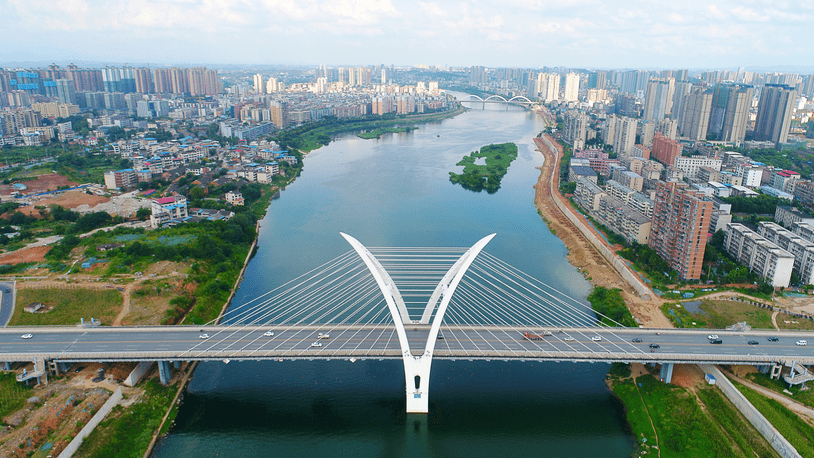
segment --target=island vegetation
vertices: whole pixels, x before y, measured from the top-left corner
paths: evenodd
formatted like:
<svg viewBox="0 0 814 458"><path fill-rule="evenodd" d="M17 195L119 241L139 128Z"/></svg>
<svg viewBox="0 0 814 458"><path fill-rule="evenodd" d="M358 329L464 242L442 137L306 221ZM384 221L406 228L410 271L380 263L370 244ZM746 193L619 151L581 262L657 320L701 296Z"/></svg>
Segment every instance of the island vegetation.
<svg viewBox="0 0 814 458"><path fill-rule="evenodd" d="M501 144L493 144L482 147L480 151L476 151L465 157L455 165L465 167L460 175L450 171L450 181L455 184L459 184L466 189L477 192L484 190L491 194L496 192L500 187L501 181L511 163L517 156L517 146L513 143L505 143ZM476 164L476 159L485 158L485 164Z"/></svg>
<svg viewBox="0 0 814 458"><path fill-rule="evenodd" d="M382 135L388 133L399 133L410 132L419 128L412 126L406 127L395 127L383 128L381 127L357 134L358 137L364 139L375 139L381 138Z"/></svg>

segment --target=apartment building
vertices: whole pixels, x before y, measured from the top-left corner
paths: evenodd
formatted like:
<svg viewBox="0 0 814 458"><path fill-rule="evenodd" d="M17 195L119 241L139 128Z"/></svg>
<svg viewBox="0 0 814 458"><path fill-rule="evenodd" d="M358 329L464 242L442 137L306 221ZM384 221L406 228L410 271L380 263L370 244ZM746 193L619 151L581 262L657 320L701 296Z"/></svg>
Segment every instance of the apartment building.
<svg viewBox="0 0 814 458"><path fill-rule="evenodd" d="M791 253L794 258L793 272L799 277L804 284L814 284L814 242L792 232L773 222L759 222L757 233L783 249Z"/></svg>
<svg viewBox="0 0 814 458"><path fill-rule="evenodd" d="M685 182L658 182L655 194L652 225L649 244L684 280L700 279L707 235L713 206L702 193L690 190Z"/></svg>
<svg viewBox="0 0 814 458"><path fill-rule="evenodd" d="M794 266L794 256L766 238L738 223L729 223L727 227L724 239L724 247L727 252L774 287L788 287Z"/></svg>

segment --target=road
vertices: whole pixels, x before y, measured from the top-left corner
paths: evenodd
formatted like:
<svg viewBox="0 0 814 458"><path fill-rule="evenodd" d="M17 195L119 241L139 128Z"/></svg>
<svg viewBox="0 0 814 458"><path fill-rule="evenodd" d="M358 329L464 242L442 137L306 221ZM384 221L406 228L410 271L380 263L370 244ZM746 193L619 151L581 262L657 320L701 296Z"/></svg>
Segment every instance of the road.
<svg viewBox="0 0 814 458"><path fill-rule="evenodd" d="M2 297L0 300L0 327L6 326L12 317L14 310L14 297L15 291L13 282L0 282L0 293L2 293Z"/></svg>
<svg viewBox="0 0 814 458"><path fill-rule="evenodd" d="M387 325L276 326L244 327L211 326L206 328L183 326L78 328L74 327L37 327L0 329L0 361L30 361L36 356L64 361L96 361L179 360L343 358L401 358L402 354L395 330ZM507 359L598 362L605 361L673 362L753 364L795 360L803 364L814 364L814 332L752 331L745 333L714 331L724 342L712 345L707 338L709 331L668 329L582 328L550 329L551 335L539 340L525 340L519 328L495 326L445 327L441 328L444 338L436 341L433 357L448 359ZM427 326L409 325L407 332L413 354L422 355L428 332ZM317 339L319 332L330 333L330 339ZM794 345L800 339L808 340L809 346ZM769 342L769 336L779 336L779 342ZM274 337L267 337L262 334L273 329ZM26 332L34 335L29 339L20 338ZM649 343L657 343L660 348L650 349ZM747 345L749 340L756 340L759 345ZM311 347L314 342L322 343L321 347ZM631 342L635 338L643 339L641 343ZM210 335L205 339L199 338L202 333ZM543 329L533 329L532 332L542 333ZM596 336L602 340L592 340Z"/></svg>

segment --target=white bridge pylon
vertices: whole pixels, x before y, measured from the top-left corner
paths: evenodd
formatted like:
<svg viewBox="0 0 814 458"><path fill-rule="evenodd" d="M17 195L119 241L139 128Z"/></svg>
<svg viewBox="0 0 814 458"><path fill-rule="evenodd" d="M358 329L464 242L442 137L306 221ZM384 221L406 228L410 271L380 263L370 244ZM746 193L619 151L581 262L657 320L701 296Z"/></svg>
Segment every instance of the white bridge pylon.
<svg viewBox="0 0 814 458"><path fill-rule="evenodd" d="M416 324L410 317L401 294L390 276L371 252L355 238L344 233L340 233L359 255L370 271L383 295L395 324L403 359L405 372L407 413L428 413L429 378L433 353L445 312L456 288L469 267L480 252L496 234L491 234L481 239L462 255L442 278L428 301L421 318L417 324L429 324L435 311L423 353L416 355L411 351L404 323ZM435 309L440 298L440 304Z"/></svg>

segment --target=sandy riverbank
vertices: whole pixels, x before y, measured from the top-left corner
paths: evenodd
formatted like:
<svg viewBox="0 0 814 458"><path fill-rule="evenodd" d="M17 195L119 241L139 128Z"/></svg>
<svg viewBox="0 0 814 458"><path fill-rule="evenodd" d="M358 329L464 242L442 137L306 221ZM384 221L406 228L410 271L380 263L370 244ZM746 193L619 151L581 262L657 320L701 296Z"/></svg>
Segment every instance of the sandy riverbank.
<svg viewBox="0 0 814 458"><path fill-rule="evenodd" d="M645 299L636 294L634 288L624 280L608 261L566 217L556 205L554 199L564 199L557 190L559 189L559 160L562 156L562 151L552 151L541 138L535 138L535 144L546 159L535 187L535 205L552 231L561 239L569 250L568 259L571 264L581 270L592 285L620 289L632 313L644 327L674 327L661 311L662 300L651 294L649 298ZM551 122L549 113L538 112L547 122ZM570 203L566 202L566 207L570 208ZM600 235L598 240L604 240Z"/></svg>

